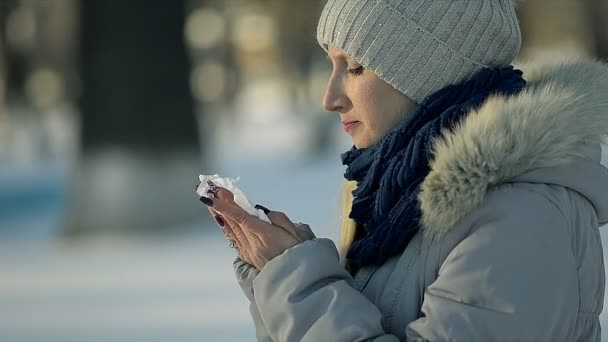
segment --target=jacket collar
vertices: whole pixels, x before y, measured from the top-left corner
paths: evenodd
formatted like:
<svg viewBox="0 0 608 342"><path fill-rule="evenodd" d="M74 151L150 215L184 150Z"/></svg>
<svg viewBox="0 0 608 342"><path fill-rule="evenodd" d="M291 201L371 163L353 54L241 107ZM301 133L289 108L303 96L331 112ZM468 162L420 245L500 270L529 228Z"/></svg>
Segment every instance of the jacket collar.
<svg viewBox="0 0 608 342"><path fill-rule="evenodd" d="M431 170L422 183L418 197L422 214L421 223L426 237L434 239L442 237L463 217L481 205L488 189L499 184L515 180L521 176L539 169L561 167L582 158L596 166L597 170L606 176L606 169L599 164L599 157L595 152L591 154L589 146L598 146L608 133L608 66L595 60L572 59L545 63L526 63L515 66L524 72L524 77L528 82L525 89L514 97L491 96L476 110L472 111L450 132L445 133L434 141L432 151L434 157L430 164ZM602 196L604 211L608 214L608 199Z"/></svg>

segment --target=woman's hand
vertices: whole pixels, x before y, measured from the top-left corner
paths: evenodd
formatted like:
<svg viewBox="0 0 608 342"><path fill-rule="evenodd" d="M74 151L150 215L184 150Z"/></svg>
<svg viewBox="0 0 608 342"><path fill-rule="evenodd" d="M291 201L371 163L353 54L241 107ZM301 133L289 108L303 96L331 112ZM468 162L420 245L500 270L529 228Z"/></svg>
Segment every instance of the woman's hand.
<svg viewBox="0 0 608 342"><path fill-rule="evenodd" d="M224 188L218 187L218 191L207 193L211 198L205 197L201 198L202 202L209 206L210 213L214 217L229 240L235 243L240 257L246 262L261 270L266 263L289 248L314 237L308 226L302 224L297 226L282 212L271 211L261 206L255 206L265 211L271 222L270 224L246 212L233 201L233 194Z"/></svg>

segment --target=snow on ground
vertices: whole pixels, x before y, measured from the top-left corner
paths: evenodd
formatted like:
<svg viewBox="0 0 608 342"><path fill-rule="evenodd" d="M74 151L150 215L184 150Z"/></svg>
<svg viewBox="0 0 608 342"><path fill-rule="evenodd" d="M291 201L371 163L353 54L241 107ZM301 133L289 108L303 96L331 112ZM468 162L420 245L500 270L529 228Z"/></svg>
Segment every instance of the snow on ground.
<svg viewBox="0 0 608 342"><path fill-rule="evenodd" d="M0 252L0 341L247 341L253 341L254 332L248 316L246 299L235 282L231 267L234 251L226 247L224 239L219 233L210 236L143 241L129 241L110 239L93 240L75 246L47 245L39 243L3 245Z"/></svg>

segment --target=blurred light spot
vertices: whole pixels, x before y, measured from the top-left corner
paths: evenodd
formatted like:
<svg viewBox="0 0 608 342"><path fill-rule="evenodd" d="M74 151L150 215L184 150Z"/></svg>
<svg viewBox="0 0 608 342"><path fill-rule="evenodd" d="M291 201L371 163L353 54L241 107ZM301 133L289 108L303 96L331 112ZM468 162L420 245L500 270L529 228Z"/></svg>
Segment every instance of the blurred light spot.
<svg viewBox="0 0 608 342"><path fill-rule="evenodd" d="M30 50L34 47L36 28L36 22L33 10L24 6L20 6L10 13L7 19L6 30L7 40L8 44L18 51L22 52L26 52Z"/></svg>
<svg viewBox="0 0 608 342"><path fill-rule="evenodd" d="M64 94L64 84L62 77L55 71L48 69L38 69L30 74L26 82L26 94L35 106L42 109L48 109L55 105L60 101Z"/></svg>
<svg viewBox="0 0 608 342"><path fill-rule="evenodd" d="M265 124L273 122L291 114L288 109L291 105L286 101L289 97L288 88L288 84L279 79L269 79L271 78L252 82L245 87L241 93L240 103L244 109L240 113L247 113L243 120L252 124Z"/></svg>
<svg viewBox="0 0 608 342"><path fill-rule="evenodd" d="M226 68L221 63L214 61L209 61L197 66L192 73L190 83L193 95L199 100L205 102L212 102L220 100L225 95L227 80L227 75Z"/></svg>
<svg viewBox="0 0 608 342"><path fill-rule="evenodd" d="M587 58L593 55L588 48L579 42L575 41L569 41L565 40L557 44L529 47L520 54L527 59L537 59L549 62L557 62L564 59L565 57L574 59Z"/></svg>
<svg viewBox="0 0 608 342"><path fill-rule="evenodd" d="M186 40L189 45L194 48L198 48L202 49L209 48L215 45L223 38L225 31L225 21L221 14L218 11L210 9L197 9L189 14L186 20L185 31Z"/></svg>
<svg viewBox="0 0 608 342"><path fill-rule="evenodd" d="M272 46L276 33L276 28L272 18L266 15L254 14L246 14L236 19L235 24L233 40L237 47L248 52L254 52L268 49Z"/></svg>

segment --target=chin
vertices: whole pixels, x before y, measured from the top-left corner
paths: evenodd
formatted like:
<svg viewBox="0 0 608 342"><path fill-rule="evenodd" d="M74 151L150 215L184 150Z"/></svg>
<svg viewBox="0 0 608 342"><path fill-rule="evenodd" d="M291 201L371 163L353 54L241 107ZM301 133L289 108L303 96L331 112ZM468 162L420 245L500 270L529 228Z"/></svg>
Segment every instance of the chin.
<svg viewBox="0 0 608 342"><path fill-rule="evenodd" d="M353 140L353 145L358 149L366 148L370 146L371 146L371 144L367 142L360 142L354 139Z"/></svg>
<svg viewBox="0 0 608 342"><path fill-rule="evenodd" d="M367 148L373 145L379 139L374 139L369 137L365 137L362 139L358 139L355 137L353 137L352 142L353 140L353 144L357 149L366 148Z"/></svg>
<svg viewBox="0 0 608 342"><path fill-rule="evenodd" d="M367 148L373 145L377 141L379 140L375 133L369 130L361 129L366 127L356 127L354 131L352 131L352 141L354 146L358 149Z"/></svg>

